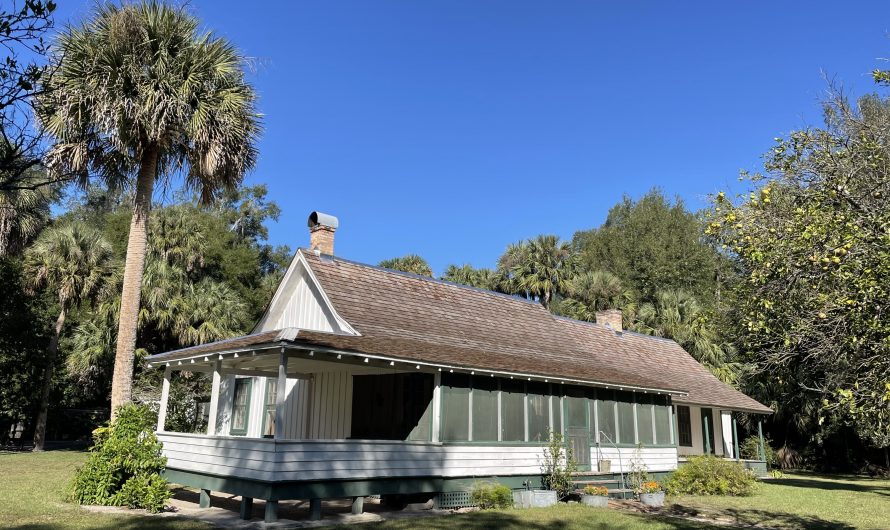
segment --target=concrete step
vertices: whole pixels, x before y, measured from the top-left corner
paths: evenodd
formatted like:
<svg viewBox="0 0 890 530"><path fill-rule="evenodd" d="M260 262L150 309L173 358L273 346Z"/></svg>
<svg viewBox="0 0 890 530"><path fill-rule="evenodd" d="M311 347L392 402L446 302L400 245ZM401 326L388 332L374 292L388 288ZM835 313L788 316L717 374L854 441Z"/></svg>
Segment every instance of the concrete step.
<svg viewBox="0 0 890 530"><path fill-rule="evenodd" d="M603 485L618 484L620 481L617 479L604 479L600 480L573 480L573 484L578 485Z"/></svg>

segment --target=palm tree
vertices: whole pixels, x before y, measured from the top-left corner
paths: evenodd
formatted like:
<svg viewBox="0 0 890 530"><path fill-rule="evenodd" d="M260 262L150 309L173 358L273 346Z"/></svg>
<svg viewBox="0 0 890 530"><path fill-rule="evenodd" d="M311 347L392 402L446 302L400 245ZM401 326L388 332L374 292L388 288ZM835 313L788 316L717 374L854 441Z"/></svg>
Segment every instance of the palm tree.
<svg viewBox="0 0 890 530"><path fill-rule="evenodd" d="M703 308L694 297L683 291L669 290L656 293L654 302L642 304L636 315L636 320L632 327L639 332L673 339L720 379L728 384L736 384L741 366L730 359L734 353L733 345L721 341L713 325L709 325L709 320Z"/></svg>
<svg viewBox="0 0 890 530"><path fill-rule="evenodd" d="M68 312L73 308L95 301L111 270L112 249L109 243L103 239L100 233L77 222L62 227L46 230L26 253L25 273L32 289L44 289L57 292L59 312L48 347L41 401L34 438L34 450L41 451L44 445L48 405L54 368L59 342Z"/></svg>
<svg viewBox="0 0 890 530"><path fill-rule="evenodd" d="M634 312L635 305L632 293L624 287L620 279L615 275L607 271L597 270L578 273L568 282L567 293L570 297L562 299L555 311L560 314L579 320L594 321L598 311L609 309L620 309L629 314Z"/></svg>
<svg viewBox="0 0 890 530"><path fill-rule="evenodd" d="M50 204L58 197L58 187L42 183L46 181L46 177L41 171L28 171L18 177L17 187L9 189L0 190L0 257L20 251L43 228L50 216ZM5 180L0 174L0 183Z"/></svg>
<svg viewBox="0 0 890 530"><path fill-rule="evenodd" d="M548 310L555 293L567 291L569 284L569 280L572 276L573 260L569 244L561 241L554 235L542 235L517 245L510 245L500 260L499 267L505 274L512 287L519 292L535 298Z"/></svg>
<svg viewBox="0 0 890 530"><path fill-rule="evenodd" d="M426 260L420 256L415 254L409 254L402 257L398 257L381 261L378 266L386 268L411 273L423 276L432 276L432 270Z"/></svg>
<svg viewBox="0 0 890 530"><path fill-rule="evenodd" d="M499 291L501 287L501 282L502 278L498 272L488 268L481 268L477 269L468 264L459 266L453 264L448 266L441 279L455 283L492 291Z"/></svg>
<svg viewBox="0 0 890 530"><path fill-rule="evenodd" d="M51 57L53 73L37 101L38 117L55 142L48 155L48 166L52 171L78 175L80 186L87 187L90 174L97 175L110 188L126 182L134 187L134 205L128 240L119 319L111 400L112 412L131 400L134 356L140 301L140 287L145 264L149 213L155 182L168 182L172 176L181 175L187 187L196 191L203 202L210 203L221 190L234 187L255 164L260 115L255 111L256 95L244 76L244 60L230 42L199 30L199 21L184 10L149 0L138 3L119 6L108 3L98 3L90 20L81 25L68 27L59 37Z"/></svg>

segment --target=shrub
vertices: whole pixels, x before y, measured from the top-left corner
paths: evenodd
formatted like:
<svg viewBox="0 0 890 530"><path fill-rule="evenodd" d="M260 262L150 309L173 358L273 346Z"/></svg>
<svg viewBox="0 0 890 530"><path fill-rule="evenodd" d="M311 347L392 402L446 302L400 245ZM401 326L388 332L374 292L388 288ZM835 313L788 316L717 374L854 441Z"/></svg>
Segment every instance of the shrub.
<svg viewBox="0 0 890 530"><path fill-rule="evenodd" d="M752 494L756 483L756 479L753 473L735 462L709 455L690 457L687 463L679 467L664 484L666 491L671 494L709 495L747 496Z"/></svg>
<svg viewBox="0 0 890 530"><path fill-rule="evenodd" d="M740 446L740 454L743 459L760 460L759 447L759 440L758 436L748 436ZM764 437L764 451L766 454L766 460L768 467L777 467L776 451L773 448L769 439L769 438Z"/></svg>
<svg viewBox="0 0 890 530"><path fill-rule="evenodd" d="M550 432L548 445L544 449L542 472L542 483L545 489L556 491L559 498L565 498L574 490L573 475L577 468L572 449L565 447L562 434L557 432Z"/></svg>
<svg viewBox="0 0 890 530"><path fill-rule="evenodd" d="M159 475L167 463L161 452L162 446L153 432L155 421L153 414L147 407L138 405L125 405L119 409L118 415L111 425L94 430L94 445L86 462L76 471L71 487L71 499L81 504L111 505L145 509L152 512L161 511L170 495L167 482Z"/></svg>
<svg viewBox="0 0 890 530"><path fill-rule="evenodd" d="M588 495L597 496L601 496L608 497L608 489L604 487L600 486L587 485L582 489L583 494Z"/></svg>
<svg viewBox="0 0 890 530"><path fill-rule="evenodd" d="M472 503L482 509L503 508L513 507L513 497L512 490L508 487L502 484L486 482L479 482L474 485L471 491L471 499Z"/></svg>

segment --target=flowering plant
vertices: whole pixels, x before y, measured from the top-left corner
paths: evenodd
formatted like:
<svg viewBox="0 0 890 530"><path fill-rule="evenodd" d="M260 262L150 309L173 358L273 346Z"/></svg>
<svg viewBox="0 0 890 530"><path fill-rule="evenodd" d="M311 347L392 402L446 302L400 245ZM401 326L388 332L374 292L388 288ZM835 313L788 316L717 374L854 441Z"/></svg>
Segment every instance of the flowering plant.
<svg viewBox="0 0 890 530"><path fill-rule="evenodd" d="M647 481L641 483L638 489L638 493L641 494L656 493L661 491L661 487L658 482L652 481Z"/></svg>
<svg viewBox="0 0 890 530"><path fill-rule="evenodd" d="M587 485L583 490L583 494L588 495L608 497L608 489L604 487L600 486Z"/></svg>

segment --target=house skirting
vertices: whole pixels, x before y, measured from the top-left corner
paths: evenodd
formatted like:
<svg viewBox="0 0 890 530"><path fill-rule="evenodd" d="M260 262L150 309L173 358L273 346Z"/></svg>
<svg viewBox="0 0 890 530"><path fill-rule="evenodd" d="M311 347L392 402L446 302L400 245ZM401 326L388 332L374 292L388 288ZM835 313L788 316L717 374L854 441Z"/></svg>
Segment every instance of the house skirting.
<svg viewBox="0 0 890 530"><path fill-rule="evenodd" d="M505 485L513 489L542 489L541 475L478 476L468 477L407 477L347 480L297 481L266 481L167 468L163 474L169 482L208 491L216 491L253 499L262 499L267 501L346 498L351 497L364 497L372 495L398 495L433 494L436 508L456 508L470 506L469 493L477 482L494 482ZM630 482L628 476L617 473L575 474L575 481L595 480L610 490L616 490ZM659 480L666 478L668 472L649 473L652 479Z"/></svg>

